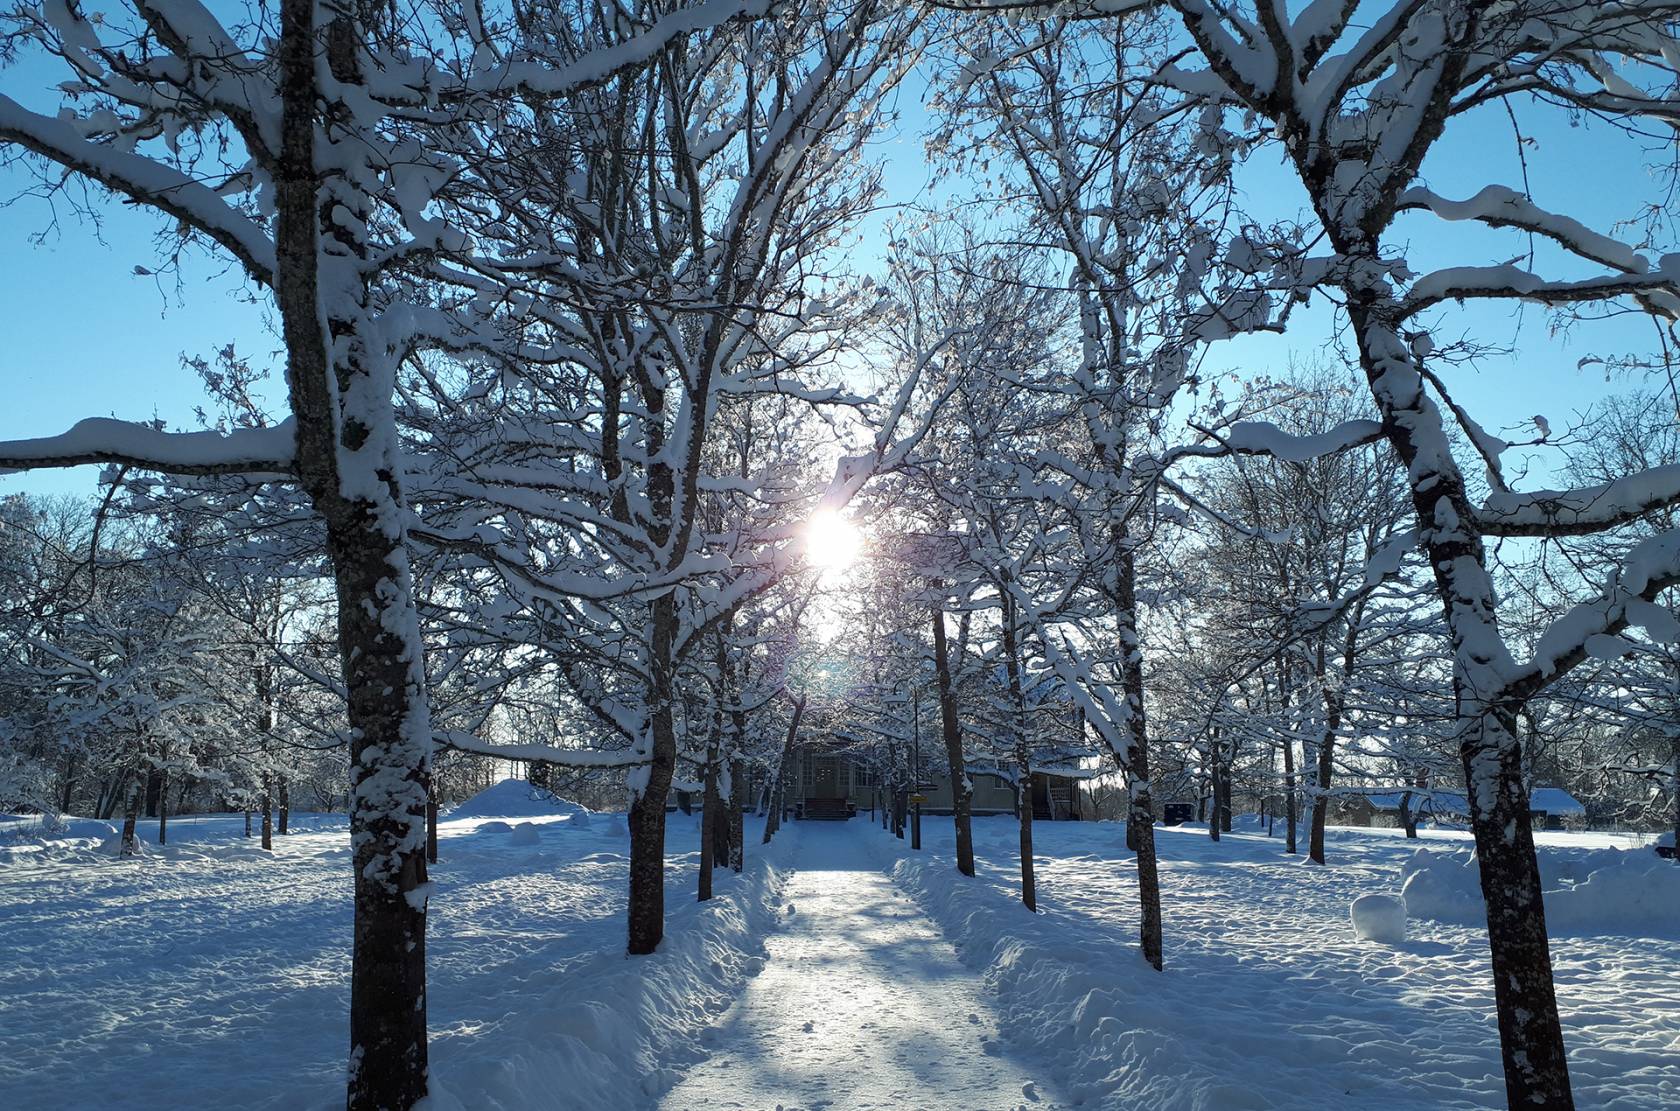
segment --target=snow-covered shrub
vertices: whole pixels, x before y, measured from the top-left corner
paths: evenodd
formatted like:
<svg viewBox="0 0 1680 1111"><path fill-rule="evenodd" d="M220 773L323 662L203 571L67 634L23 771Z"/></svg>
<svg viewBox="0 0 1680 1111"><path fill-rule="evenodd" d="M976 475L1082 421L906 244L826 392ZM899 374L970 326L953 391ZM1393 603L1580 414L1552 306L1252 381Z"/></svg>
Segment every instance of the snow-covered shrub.
<svg viewBox="0 0 1680 1111"><path fill-rule="evenodd" d="M537 826L530 822L521 822L513 828L510 839L510 843L517 846L535 845L540 843L540 834Z"/></svg>

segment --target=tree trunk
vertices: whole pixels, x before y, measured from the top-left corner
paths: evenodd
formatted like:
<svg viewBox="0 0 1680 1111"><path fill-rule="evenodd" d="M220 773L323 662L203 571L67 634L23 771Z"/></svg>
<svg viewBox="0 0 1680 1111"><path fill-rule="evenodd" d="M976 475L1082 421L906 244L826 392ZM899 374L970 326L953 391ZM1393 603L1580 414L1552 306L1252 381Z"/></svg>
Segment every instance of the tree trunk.
<svg viewBox="0 0 1680 1111"><path fill-rule="evenodd" d="M120 855L126 857L137 855L140 850L137 830L137 826L143 802L145 779L142 775L135 773L129 777L125 796L124 819L121 831Z"/></svg>
<svg viewBox="0 0 1680 1111"><path fill-rule="evenodd" d="M1333 684L1323 686L1325 720L1318 751L1317 783L1309 845L1309 859L1319 864L1325 864L1325 830L1333 771L1333 756L1336 737L1340 729L1344 713L1346 683L1350 680L1356 659L1357 632L1363 616L1364 603L1358 603L1348 618L1343 642L1339 675Z"/></svg>
<svg viewBox="0 0 1680 1111"><path fill-rule="evenodd" d="M1036 912L1036 887L1033 853L1033 835L1032 776L1025 718L1026 711L1018 648L1015 606L1006 581L1002 591L1002 618L1000 626L1010 700L1013 753L1016 765L1016 806L1018 813L1022 902L1028 909Z"/></svg>
<svg viewBox="0 0 1680 1111"><path fill-rule="evenodd" d="M1671 785L1674 802L1673 806L1674 860L1680 864L1680 733L1671 738L1672 781Z"/></svg>
<svg viewBox="0 0 1680 1111"><path fill-rule="evenodd" d="M736 751L731 761L730 771L731 789L728 802L729 846L728 864L731 871L740 874L744 867L744 814L748 789L746 763L740 752L738 742ZM738 731L737 739L745 735Z"/></svg>
<svg viewBox="0 0 1680 1111"><path fill-rule="evenodd" d="M427 838L426 843L426 860L428 864L435 864L439 861L438 844L438 828L439 810L434 782L428 786L426 809ZM282 812L283 818L285 812L283 808Z"/></svg>
<svg viewBox="0 0 1680 1111"><path fill-rule="evenodd" d="M159 769L159 787L157 803L158 833L158 841L160 845L166 844L167 838L167 828L169 813L168 786L169 787L167 771Z"/></svg>
<svg viewBox="0 0 1680 1111"><path fill-rule="evenodd" d="M1232 780L1230 772L1230 759L1228 754L1222 763L1221 788L1218 812L1221 830L1226 833L1232 832L1233 826Z"/></svg>
<svg viewBox="0 0 1680 1111"><path fill-rule="evenodd" d="M663 936L665 815L665 802L674 773L677 753L674 714L676 692L674 652L678 623L674 598L665 594L651 602L651 688L649 692L652 743L645 782L632 803L630 814L631 846L628 911L628 951L632 956L654 953Z"/></svg>
<svg viewBox="0 0 1680 1111"><path fill-rule="evenodd" d="M1287 820L1286 841L1286 853L1293 854L1298 852L1297 836L1299 815L1293 740L1286 736L1283 745L1284 769L1286 788L1286 816Z"/></svg>
<svg viewBox="0 0 1680 1111"><path fill-rule="evenodd" d="M919 691L912 690L912 750L910 756L910 781L909 790L919 797L922 775L920 736ZM918 852L921 848L921 802L912 802L911 806L910 819L911 849Z"/></svg>
<svg viewBox="0 0 1680 1111"><path fill-rule="evenodd" d="M161 771L156 767L151 767L146 771L145 784L144 816L148 818L155 818L159 816L159 800L162 789Z"/></svg>
<svg viewBox="0 0 1680 1111"><path fill-rule="evenodd" d="M1208 804L1206 818L1210 840L1214 842L1220 841L1222 829L1221 814L1222 780L1222 745L1217 730L1211 734L1208 744L1207 757L1209 781Z"/></svg>
<svg viewBox="0 0 1680 1111"><path fill-rule="evenodd" d="M716 865L718 846L717 827L720 823L721 804L719 800L718 781L719 762L714 742L705 765L700 835L700 856L697 889L698 901L709 901L713 896L713 872Z"/></svg>
<svg viewBox="0 0 1680 1111"><path fill-rule="evenodd" d="M287 355L286 378L296 425L296 460L299 481L324 523L336 597L338 641L350 732L350 839L353 850L354 904L347 1111L408 1110L427 1093L424 813L431 735L423 671L424 658L408 557L401 451L393 412L390 353L369 338L373 310L364 265L368 247L358 231L373 215L355 175L368 156L320 125L324 116L352 115L341 94L316 80L321 46L337 87L362 85L360 43L365 31L343 9L319 8L310 0L281 0L278 53L280 98L279 151L273 170L276 208L275 296ZM331 20L323 29L314 24L317 9Z"/></svg>
<svg viewBox="0 0 1680 1111"><path fill-rule="evenodd" d="M1468 784L1481 885L1487 908L1488 930L1500 1034L1504 1051L1509 1106L1573 1107L1561 1028L1558 1016L1540 876L1535 855L1528 798L1521 774L1521 749L1470 735L1461 749ZM1499 766L1496 782L1477 785L1476 775L1490 750L1498 751ZM1503 719L1489 715L1480 727L1515 735L1515 714Z"/></svg>
<svg viewBox="0 0 1680 1111"><path fill-rule="evenodd" d="M1117 637L1121 653L1121 680L1125 699L1127 751L1124 770L1128 794L1128 836L1134 839L1140 905L1140 947L1148 963L1159 972L1164 967L1162 918L1156 849L1146 711L1144 665L1137 619L1135 552L1122 530L1116 531L1118 553L1116 601Z"/></svg>
<svg viewBox="0 0 1680 1111"><path fill-rule="evenodd" d="M271 774L264 772L262 784L261 815L261 848L266 851L272 851L273 819L273 812L271 782Z"/></svg>
<svg viewBox="0 0 1680 1111"><path fill-rule="evenodd" d="M1454 646L1454 689L1461 751L1488 922L1488 936L1509 1106L1573 1107L1560 1019L1558 1013L1516 721L1520 701L1489 701L1506 696L1504 672L1511 659L1498 624L1495 587L1487 570L1485 549L1463 476L1453 458L1440 411L1427 393L1410 345L1400 331L1393 293L1385 283L1368 279L1347 283L1347 309L1364 371L1382 418L1383 430L1407 470L1418 527L1419 544L1427 553ZM1351 274L1377 273L1373 245L1336 244L1352 260Z"/></svg>
<svg viewBox="0 0 1680 1111"><path fill-rule="evenodd" d="M794 709L785 739L781 757L778 763L774 782L772 802L762 842L768 844L781 823L786 791L786 781L792 762L799 728L805 704L804 695L794 701Z"/></svg>
<svg viewBox="0 0 1680 1111"><path fill-rule="evenodd" d="M960 727L952 683L943 610L937 604L932 611L932 621L936 675L941 711L943 737L949 766L956 842L956 866L961 875L975 876L971 819L972 789L967 774Z"/></svg>
<svg viewBox="0 0 1680 1111"><path fill-rule="evenodd" d="M1399 808L1399 816L1407 838L1414 839L1418 836L1415 815L1411 806L1412 793L1407 791L1402 793Z"/></svg>
<svg viewBox="0 0 1680 1111"><path fill-rule="evenodd" d="M278 834L283 835L289 834L289 779L283 774L279 774L277 788L278 796Z"/></svg>

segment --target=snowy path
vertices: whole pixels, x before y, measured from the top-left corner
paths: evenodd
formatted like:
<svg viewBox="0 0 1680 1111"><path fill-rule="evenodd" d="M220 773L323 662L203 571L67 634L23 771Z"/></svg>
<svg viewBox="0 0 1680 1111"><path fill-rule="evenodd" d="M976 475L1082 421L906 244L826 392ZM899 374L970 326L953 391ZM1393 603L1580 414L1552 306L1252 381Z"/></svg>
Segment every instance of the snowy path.
<svg viewBox="0 0 1680 1111"><path fill-rule="evenodd" d="M801 825L796 869L784 886L786 924L766 940L769 963L708 1038L714 1055L691 1071L661 1104L665 1111L1017 1111L1054 1111L1067 1106L1003 1053L979 976L963 966L941 933L869 858L869 830L810 823Z"/></svg>

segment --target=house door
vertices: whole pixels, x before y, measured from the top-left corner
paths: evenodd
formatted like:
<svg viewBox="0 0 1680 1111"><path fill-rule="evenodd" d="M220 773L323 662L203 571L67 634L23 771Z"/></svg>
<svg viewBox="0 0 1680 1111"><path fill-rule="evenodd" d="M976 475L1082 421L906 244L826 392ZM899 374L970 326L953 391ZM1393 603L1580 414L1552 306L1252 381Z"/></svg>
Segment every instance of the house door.
<svg viewBox="0 0 1680 1111"><path fill-rule="evenodd" d="M845 792L841 783L839 760L833 757L819 757L811 762L811 778L806 797L819 798L844 798Z"/></svg>

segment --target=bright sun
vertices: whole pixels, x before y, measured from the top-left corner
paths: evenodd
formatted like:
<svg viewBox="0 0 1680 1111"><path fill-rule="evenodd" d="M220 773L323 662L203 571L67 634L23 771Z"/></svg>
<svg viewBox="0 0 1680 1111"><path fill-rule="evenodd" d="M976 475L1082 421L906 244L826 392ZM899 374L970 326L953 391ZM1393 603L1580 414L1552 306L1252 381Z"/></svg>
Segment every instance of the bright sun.
<svg viewBox="0 0 1680 1111"><path fill-rule="evenodd" d="M806 555L811 564L824 571L845 569L855 561L862 546L862 536L857 527L835 511L823 510L813 515L805 525Z"/></svg>

